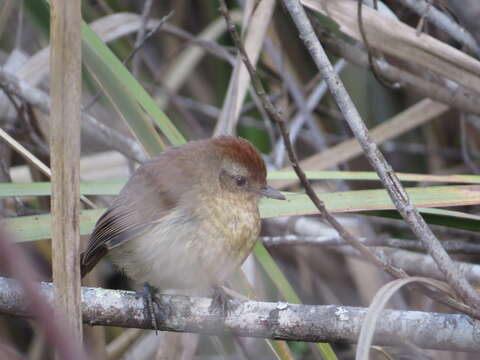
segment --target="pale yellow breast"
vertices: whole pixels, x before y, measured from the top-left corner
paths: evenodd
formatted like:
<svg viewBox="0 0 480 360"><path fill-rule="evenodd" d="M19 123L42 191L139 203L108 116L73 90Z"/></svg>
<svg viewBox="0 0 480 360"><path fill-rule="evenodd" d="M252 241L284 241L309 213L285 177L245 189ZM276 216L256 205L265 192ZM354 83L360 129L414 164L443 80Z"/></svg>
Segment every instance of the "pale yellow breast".
<svg viewBox="0 0 480 360"><path fill-rule="evenodd" d="M244 201L235 196L219 196L218 198L210 199L207 207L201 209L203 220L199 236L204 244L199 255L206 271L211 274L215 281L220 284L228 278L241 265L253 248L260 232L260 218L258 208L258 203L256 200Z"/></svg>

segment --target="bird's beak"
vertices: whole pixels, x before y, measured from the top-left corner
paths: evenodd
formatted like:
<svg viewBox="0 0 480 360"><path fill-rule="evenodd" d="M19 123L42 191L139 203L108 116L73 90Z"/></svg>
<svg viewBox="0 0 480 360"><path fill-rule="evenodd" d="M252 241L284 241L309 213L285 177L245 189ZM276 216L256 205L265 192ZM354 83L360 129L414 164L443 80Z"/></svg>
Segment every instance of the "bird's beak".
<svg viewBox="0 0 480 360"><path fill-rule="evenodd" d="M264 187L259 190L258 189L258 193L265 197L280 200L286 200L286 197L279 191L268 185L265 185Z"/></svg>

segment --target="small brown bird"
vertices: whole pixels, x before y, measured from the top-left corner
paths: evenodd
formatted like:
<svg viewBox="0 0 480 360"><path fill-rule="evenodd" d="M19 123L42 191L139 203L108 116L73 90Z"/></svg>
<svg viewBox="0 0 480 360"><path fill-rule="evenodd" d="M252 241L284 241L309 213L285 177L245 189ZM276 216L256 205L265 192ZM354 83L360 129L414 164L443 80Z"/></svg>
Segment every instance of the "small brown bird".
<svg viewBox="0 0 480 360"><path fill-rule="evenodd" d="M173 289L185 294L193 294L221 287L232 273L239 268L251 251L260 232L259 200L263 196L275 199L286 199L281 193L267 185L265 165L259 153L251 143L246 140L229 136L191 142L183 146L171 148L138 168L109 208L98 221L92 234L88 247L81 257L81 271L83 276L91 270L107 252L116 266L137 283L147 283L160 290Z"/></svg>

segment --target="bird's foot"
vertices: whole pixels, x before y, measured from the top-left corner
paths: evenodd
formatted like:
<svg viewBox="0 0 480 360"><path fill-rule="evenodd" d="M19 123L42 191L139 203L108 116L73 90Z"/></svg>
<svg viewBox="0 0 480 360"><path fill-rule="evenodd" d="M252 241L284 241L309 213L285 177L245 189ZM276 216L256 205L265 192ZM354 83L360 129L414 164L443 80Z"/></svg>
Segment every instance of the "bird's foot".
<svg viewBox="0 0 480 360"><path fill-rule="evenodd" d="M216 286L214 290L211 303L209 310L210 313L216 313L220 314L224 318L233 311L238 306L233 302L233 298L228 294L225 291L222 286Z"/></svg>
<svg viewBox="0 0 480 360"><path fill-rule="evenodd" d="M156 294L157 294L158 290L153 287L148 283L145 283L143 289L136 293L142 297L144 305L144 310L146 318L149 319L156 334L160 329L159 324L164 322L169 315L170 311L168 304L163 304Z"/></svg>

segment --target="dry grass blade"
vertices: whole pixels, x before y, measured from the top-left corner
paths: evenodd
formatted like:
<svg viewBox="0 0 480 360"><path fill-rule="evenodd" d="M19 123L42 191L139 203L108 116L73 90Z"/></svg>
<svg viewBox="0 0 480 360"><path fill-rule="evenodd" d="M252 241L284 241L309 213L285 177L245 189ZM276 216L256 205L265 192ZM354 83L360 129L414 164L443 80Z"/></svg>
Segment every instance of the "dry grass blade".
<svg viewBox="0 0 480 360"><path fill-rule="evenodd" d="M80 254L80 233L79 226L80 198L79 182L81 97L82 77L81 16L81 0L66 1L60 0L52 0L50 12L51 22L50 41L51 45L50 60L51 67L57 71L51 73L50 82L51 108L49 141L50 145L50 160L52 172L51 183L52 192L51 201L52 227L52 270L54 282L55 304L55 316L65 313L66 328L74 339L82 343L83 337L81 299L80 289L81 285L80 269L77 260Z"/></svg>
<svg viewBox="0 0 480 360"><path fill-rule="evenodd" d="M107 359L112 360L117 359L124 354L135 341L146 332L142 329L131 328L133 329L128 329L124 330L121 334L109 343L106 349L107 355Z"/></svg>
<svg viewBox="0 0 480 360"><path fill-rule="evenodd" d="M27 162L31 164L39 170L46 176L51 177L51 172L49 168L40 160L12 137L6 132L0 128L0 137L7 143L24 158Z"/></svg>
<svg viewBox="0 0 480 360"><path fill-rule="evenodd" d="M162 80L162 84L168 89L170 93L176 93L189 77L194 68L200 61L206 53L206 51L199 47L194 46L187 48L181 52L172 65L168 67ZM223 19L219 18L210 24L202 31L198 34L197 39L207 41L214 40L226 32L226 26ZM161 108L164 108L167 104L169 96L163 92L155 95L155 99ZM237 11L232 11L231 14L233 20L238 24L241 20L241 13Z"/></svg>
<svg viewBox="0 0 480 360"><path fill-rule="evenodd" d="M443 77L446 76L469 89L480 92L480 62L460 51L424 33L417 35L417 31L405 24L390 17L387 17L372 9L364 6L362 10L363 15L362 19L369 44L372 48L414 64L418 65ZM301 0L304 5L331 18L340 25L340 30L359 41L363 40L358 28L357 15L357 2L342 0Z"/></svg>
<svg viewBox="0 0 480 360"><path fill-rule="evenodd" d="M480 316L479 306L480 302L480 296L471 286L448 255L411 201L390 165L379 150L376 144L371 140L366 127L361 117L345 87L334 71L329 59L315 33L308 17L303 7L298 0L283 0L298 29L301 38L320 72L324 77L338 106L350 128L361 145L366 157L381 179L382 183L399 212L411 229L425 244L429 253L435 260L448 282L471 309L468 313L475 313L476 318ZM364 251L356 239L335 224L335 219L326 211L321 209L322 205L309 185L304 173L298 166L293 150L289 149L290 157L295 163L295 169L305 187L308 194L328 221L334 226L337 231L343 231L342 236L349 236L358 249ZM288 136L283 132L287 149L291 146ZM379 260L366 251L364 256L368 256L378 264ZM398 278L406 276L395 271ZM388 271L394 270L391 266L387 266ZM285 125L281 121L279 124L281 128Z"/></svg>
<svg viewBox="0 0 480 360"><path fill-rule="evenodd" d="M213 135L230 134L234 134L240 111L250 83L250 77L246 68L240 58L239 58L231 76L223 107ZM256 64L260 54L267 29L271 19L275 5L275 0L262 0L257 6L251 17L245 38L245 48L247 53L253 64Z"/></svg>
<svg viewBox="0 0 480 360"><path fill-rule="evenodd" d="M411 277L404 279L399 279L392 281L385 285L378 291L369 307L367 314L365 317L360 333L358 342L358 346L355 359L358 360L369 360L369 354L377 321L386 304L395 293L404 286L415 282L422 283L433 287L449 295L453 293L450 287L446 283L431 279L422 277ZM394 342L395 339L390 339Z"/></svg>
<svg viewBox="0 0 480 360"><path fill-rule="evenodd" d="M12 147L16 151L29 163L31 164L49 178L51 178L51 171L49 167L48 167L40 160L33 154L29 151L21 144L13 138L7 133L2 129L0 127L0 137ZM91 208L96 208L96 205L92 202L86 197L82 195L81 200Z"/></svg>
<svg viewBox="0 0 480 360"><path fill-rule="evenodd" d="M448 106L428 99L425 99L378 125L370 130L370 135L373 142L380 144L388 140L395 138L432 120L444 113L450 108ZM356 157L363 153L360 145L356 139L352 138L334 146L323 152L314 155L301 161L300 164L304 170L321 170L330 168ZM297 179L291 180L275 181L274 185L277 187L287 187L295 184L299 181ZM291 170L287 167L281 170Z"/></svg>

